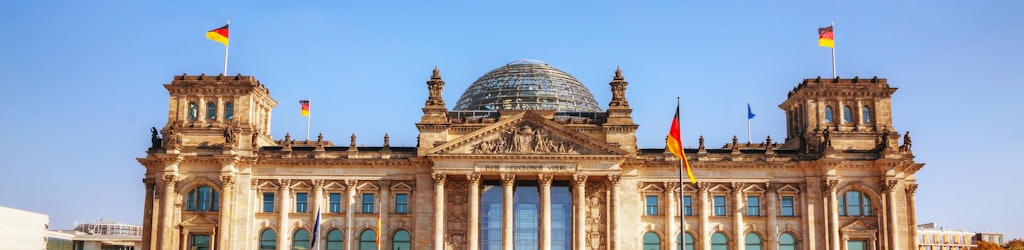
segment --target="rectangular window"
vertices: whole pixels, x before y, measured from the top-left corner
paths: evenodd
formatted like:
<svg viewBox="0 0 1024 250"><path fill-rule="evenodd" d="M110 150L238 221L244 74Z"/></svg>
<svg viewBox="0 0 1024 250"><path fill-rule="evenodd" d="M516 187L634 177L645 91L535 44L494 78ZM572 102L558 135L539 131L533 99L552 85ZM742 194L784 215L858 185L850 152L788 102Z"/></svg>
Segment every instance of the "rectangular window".
<svg viewBox="0 0 1024 250"><path fill-rule="evenodd" d="M747 216L760 216L760 209L759 196L748 196L747 199Z"/></svg>
<svg viewBox="0 0 1024 250"><path fill-rule="evenodd" d="M370 193L364 193L362 197L362 213L374 213L374 194Z"/></svg>
<svg viewBox="0 0 1024 250"><path fill-rule="evenodd" d="M713 200L714 212L714 216L726 216L726 203L725 196L714 196Z"/></svg>
<svg viewBox="0 0 1024 250"><path fill-rule="evenodd" d="M684 195L683 205L684 203L684 214L687 216L691 216L693 215L692 210L692 198L690 195L686 195L685 197Z"/></svg>
<svg viewBox="0 0 1024 250"><path fill-rule="evenodd" d="M654 216L658 215L658 198L657 196L649 195L650 196L646 196L646 215L649 215Z"/></svg>
<svg viewBox="0 0 1024 250"><path fill-rule="evenodd" d="M263 212L268 213L274 212L274 193L270 192L264 192L263 195Z"/></svg>
<svg viewBox="0 0 1024 250"><path fill-rule="evenodd" d="M340 213L341 211L341 194L339 193L330 193L329 196L329 212L332 213Z"/></svg>
<svg viewBox="0 0 1024 250"><path fill-rule="evenodd" d="M307 212L308 197L308 193L296 193L295 212L298 213L303 213Z"/></svg>
<svg viewBox="0 0 1024 250"><path fill-rule="evenodd" d="M395 201L395 213L400 214L404 214L408 213L408 199L407 194L396 194Z"/></svg>
<svg viewBox="0 0 1024 250"><path fill-rule="evenodd" d="M211 236L207 234L192 234L191 236L190 249L197 250L210 250Z"/></svg>
<svg viewBox="0 0 1024 250"><path fill-rule="evenodd" d="M795 216L794 205L793 196L783 196L781 199L781 216Z"/></svg>

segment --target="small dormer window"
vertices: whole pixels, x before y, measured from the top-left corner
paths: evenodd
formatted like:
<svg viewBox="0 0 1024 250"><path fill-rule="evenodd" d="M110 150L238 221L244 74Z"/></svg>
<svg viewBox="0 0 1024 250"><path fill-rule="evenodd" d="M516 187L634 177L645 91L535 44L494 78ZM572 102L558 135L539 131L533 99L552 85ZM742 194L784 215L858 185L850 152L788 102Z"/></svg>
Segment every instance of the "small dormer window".
<svg viewBox="0 0 1024 250"><path fill-rule="evenodd" d="M826 123L831 123L834 121L833 118L833 112L831 108L831 107L826 106L824 112L824 119Z"/></svg>
<svg viewBox="0 0 1024 250"><path fill-rule="evenodd" d="M211 120L216 120L217 111L217 107L215 103L211 102L210 102L206 104L206 119Z"/></svg>
<svg viewBox="0 0 1024 250"><path fill-rule="evenodd" d="M196 103L192 102L191 101L188 105L187 112L187 118L190 120L196 120L198 117L198 107Z"/></svg>
<svg viewBox="0 0 1024 250"><path fill-rule="evenodd" d="M848 106L844 106L843 109L843 119L844 123L850 123L852 122L852 118L853 116L851 108Z"/></svg>

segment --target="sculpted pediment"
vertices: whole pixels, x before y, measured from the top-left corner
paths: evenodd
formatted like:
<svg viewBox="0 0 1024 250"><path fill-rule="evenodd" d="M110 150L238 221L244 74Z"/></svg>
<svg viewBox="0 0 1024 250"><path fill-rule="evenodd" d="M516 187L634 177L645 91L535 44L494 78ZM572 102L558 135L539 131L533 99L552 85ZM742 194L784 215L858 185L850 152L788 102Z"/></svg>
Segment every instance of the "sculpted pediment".
<svg viewBox="0 0 1024 250"><path fill-rule="evenodd" d="M525 112L510 117L432 149L426 153L431 154L491 155L623 155L627 152L597 139L569 129L562 125L540 116L531 112Z"/></svg>
<svg viewBox="0 0 1024 250"><path fill-rule="evenodd" d="M201 215L195 215L191 217L182 221L181 224L183 226L192 226L217 225L217 222L205 216Z"/></svg>

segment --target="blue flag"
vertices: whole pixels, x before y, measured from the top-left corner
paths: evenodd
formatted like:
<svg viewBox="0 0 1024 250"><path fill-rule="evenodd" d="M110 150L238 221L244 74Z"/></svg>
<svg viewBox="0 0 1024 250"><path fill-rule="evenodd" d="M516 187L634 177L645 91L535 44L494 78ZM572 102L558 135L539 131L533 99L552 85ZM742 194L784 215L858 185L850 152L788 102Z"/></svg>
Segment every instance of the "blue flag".
<svg viewBox="0 0 1024 250"><path fill-rule="evenodd" d="M313 235L311 240L310 249L317 249L318 236L320 232L320 225L321 215L320 210L318 205L317 212L315 222L314 224Z"/></svg>
<svg viewBox="0 0 1024 250"><path fill-rule="evenodd" d="M752 114L751 108L749 102L748 104L748 120L753 118L756 116L753 112Z"/></svg>

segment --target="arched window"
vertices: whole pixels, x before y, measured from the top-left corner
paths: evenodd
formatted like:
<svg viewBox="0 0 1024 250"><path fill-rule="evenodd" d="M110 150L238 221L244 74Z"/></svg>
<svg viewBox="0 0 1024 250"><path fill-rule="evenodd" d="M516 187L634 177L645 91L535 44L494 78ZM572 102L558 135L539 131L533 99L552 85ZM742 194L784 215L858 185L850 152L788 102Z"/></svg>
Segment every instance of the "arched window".
<svg viewBox="0 0 1024 250"><path fill-rule="evenodd" d="M275 232L271 229L265 229L260 233L259 246L259 250L276 250L276 239L277 237Z"/></svg>
<svg viewBox="0 0 1024 250"><path fill-rule="evenodd" d="M685 233L680 235L679 239L677 239L677 250L693 250L695 249L693 236L689 233ZM685 235L685 239L682 238L683 235Z"/></svg>
<svg viewBox="0 0 1024 250"><path fill-rule="evenodd" d="M218 211L218 193L210 187L203 185L195 188L189 192L188 197L186 211Z"/></svg>
<svg viewBox="0 0 1024 250"><path fill-rule="evenodd" d="M841 196L838 201L839 215L846 216L871 216L871 207L869 198L858 191L848 191Z"/></svg>
<svg viewBox="0 0 1024 250"><path fill-rule="evenodd" d="M844 106L843 109L843 119L844 123L850 123L852 122L852 118L853 116L851 108L848 106Z"/></svg>
<svg viewBox="0 0 1024 250"><path fill-rule="evenodd" d="M824 118L826 123L832 123L833 121L833 112L831 108L827 106L826 105L824 113L825 111Z"/></svg>
<svg viewBox="0 0 1024 250"><path fill-rule="evenodd" d="M783 233L779 238L779 250L796 250L797 246L795 238L792 234L788 233Z"/></svg>
<svg viewBox="0 0 1024 250"><path fill-rule="evenodd" d="M326 243L325 245L327 250L342 250L344 245L343 239L344 238L340 230L335 229L328 232L326 239Z"/></svg>
<svg viewBox="0 0 1024 250"><path fill-rule="evenodd" d="M761 250L762 248L762 244L761 237L758 235L754 233L748 233L745 238L745 249L748 250Z"/></svg>
<svg viewBox="0 0 1024 250"><path fill-rule="evenodd" d="M217 111L217 107L215 103L211 102L208 102L206 106L206 119L211 120L215 120L216 118Z"/></svg>
<svg viewBox="0 0 1024 250"><path fill-rule="evenodd" d="M724 234L720 233L716 233L712 235L711 240L711 250L728 250L728 240Z"/></svg>
<svg viewBox="0 0 1024 250"><path fill-rule="evenodd" d="M309 232L304 229L300 229L294 233L293 238L293 243L292 250L306 250L310 249L311 241Z"/></svg>
<svg viewBox="0 0 1024 250"><path fill-rule="evenodd" d="M643 250L659 250L660 248L660 237L656 234L653 232L648 232L644 234L643 239Z"/></svg>
<svg viewBox="0 0 1024 250"><path fill-rule="evenodd" d="M870 108L866 106L865 106L861 108L862 122L866 123L871 122L871 117Z"/></svg>
<svg viewBox="0 0 1024 250"><path fill-rule="evenodd" d="M377 250L376 239L376 233L371 230L364 230L359 237L359 250Z"/></svg>
<svg viewBox="0 0 1024 250"><path fill-rule="evenodd" d="M232 120L234 117L234 106L232 102L229 102L225 104L224 117L225 120Z"/></svg>
<svg viewBox="0 0 1024 250"><path fill-rule="evenodd" d="M192 102L191 101L188 105L187 110L187 118L190 120L196 120L198 117L198 107L196 103Z"/></svg>
<svg viewBox="0 0 1024 250"><path fill-rule="evenodd" d="M410 235L407 231L403 230L399 230L395 232L392 238L392 250L411 250L411 240Z"/></svg>

